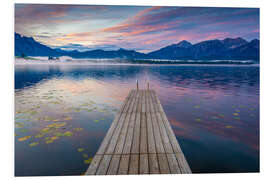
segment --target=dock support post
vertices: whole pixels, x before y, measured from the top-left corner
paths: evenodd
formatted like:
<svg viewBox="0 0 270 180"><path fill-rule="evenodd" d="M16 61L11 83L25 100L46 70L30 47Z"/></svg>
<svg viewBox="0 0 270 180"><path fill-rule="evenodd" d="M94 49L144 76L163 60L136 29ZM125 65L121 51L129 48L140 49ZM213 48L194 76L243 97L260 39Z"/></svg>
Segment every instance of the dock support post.
<svg viewBox="0 0 270 180"><path fill-rule="evenodd" d="M138 82L138 80L136 80L137 91L139 89Z"/></svg>
<svg viewBox="0 0 270 180"><path fill-rule="evenodd" d="M147 88L149 91L149 82L147 82Z"/></svg>

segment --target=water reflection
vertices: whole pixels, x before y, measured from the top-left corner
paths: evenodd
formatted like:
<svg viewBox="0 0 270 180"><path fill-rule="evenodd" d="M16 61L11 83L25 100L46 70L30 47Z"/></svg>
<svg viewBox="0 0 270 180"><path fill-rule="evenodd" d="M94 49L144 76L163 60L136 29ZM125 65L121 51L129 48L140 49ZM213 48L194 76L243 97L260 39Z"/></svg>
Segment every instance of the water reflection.
<svg viewBox="0 0 270 180"><path fill-rule="evenodd" d="M140 83L140 87L144 87L149 80L151 88L155 89L160 99L179 142L185 154L193 172L251 172L258 171L259 165L259 67L255 66L151 66L103 65L85 66L79 65L75 66L65 65L24 65L15 67L15 107L16 113L15 120L16 124L15 165L16 175L57 175L80 174L85 171L97 149L112 121L117 109L128 93L130 89L134 88L137 78ZM49 128L43 137L35 138L49 126ZM30 138L22 141L18 140L30 136Z"/></svg>

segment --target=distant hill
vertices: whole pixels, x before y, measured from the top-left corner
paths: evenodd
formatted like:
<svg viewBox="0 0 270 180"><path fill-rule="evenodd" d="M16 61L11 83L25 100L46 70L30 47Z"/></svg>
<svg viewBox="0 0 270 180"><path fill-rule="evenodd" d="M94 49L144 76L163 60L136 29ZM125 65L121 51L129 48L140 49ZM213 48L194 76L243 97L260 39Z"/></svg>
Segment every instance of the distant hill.
<svg viewBox="0 0 270 180"><path fill-rule="evenodd" d="M31 37L26 37L19 34L15 32L15 56L21 56L23 53L27 56L69 56L75 58L108 58L131 59L160 59L183 60L252 60L259 61L259 53L260 45L259 40L255 39L249 42L241 38L227 38L223 40L210 40L204 41L194 44L184 40L176 44L173 44L147 54L142 53L131 50L122 49L111 51L107 51L99 49L81 52L76 50L72 51L67 51L60 49L54 49L40 43L36 41Z"/></svg>
<svg viewBox="0 0 270 180"><path fill-rule="evenodd" d="M196 44L192 45L186 41L181 41L180 43L167 46L156 51L150 52L148 55L155 58L168 59L177 59L208 60L217 60L215 59L222 60L244 60L242 59L250 60L254 60L259 61L259 40L253 40L249 42L241 38L227 38L223 40L209 40L200 42ZM186 44L185 46L181 46L182 43Z"/></svg>
<svg viewBox="0 0 270 180"><path fill-rule="evenodd" d="M15 56L20 56L23 54L27 55L28 56L61 56L62 54L51 48L36 41L31 37L29 37L23 36L17 33L15 33Z"/></svg>

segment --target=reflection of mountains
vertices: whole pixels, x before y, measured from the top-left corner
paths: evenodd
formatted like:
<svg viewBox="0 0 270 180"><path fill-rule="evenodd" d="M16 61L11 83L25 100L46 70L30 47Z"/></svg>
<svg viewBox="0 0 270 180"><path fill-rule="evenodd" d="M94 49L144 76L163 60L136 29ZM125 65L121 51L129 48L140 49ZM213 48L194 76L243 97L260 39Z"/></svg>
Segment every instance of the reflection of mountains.
<svg viewBox="0 0 270 180"><path fill-rule="evenodd" d="M15 89L18 89L26 87L31 86L43 80L54 78L60 78L62 77L76 79L92 78L100 80L108 80L128 81L131 79L136 79L136 76L142 72L143 68L134 68L130 66L121 66L123 65L117 66L88 66L86 67L81 65L75 66L66 65L60 66L55 65L51 65L31 66L23 65L21 66L16 66L15 75Z"/></svg>
<svg viewBox="0 0 270 180"><path fill-rule="evenodd" d="M142 82L147 78L151 81L157 80L161 86L169 87L171 86L201 88L217 88L228 89L231 85L236 87L244 85L253 86L259 84L259 68L254 66L239 67L237 66L126 66L122 65L100 66L102 65L94 66L81 66L83 65L74 66L64 65L60 66L50 65L46 66L42 65L43 66L16 66L15 79L15 89L18 89L35 84L43 80L54 78L60 78L62 77L76 79L92 78L94 79L108 81L112 83L130 83L131 81L135 83L136 79ZM148 77L144 76L148 75Z"/></svg>
<svg viewBox="0 0 270 180"><path fill-rule="evenodd" d="M253 86L259 83L259 68L254 66L239 67L235 66L169 66L165 68L156 68L153 72L153 76L158 76L163 83L167 83L167 85L173 84L174 85L184 87L190 87L191 84L193 87L202 88L204 87L207 88L209 87L214 88L218 86L222 88L227 88L226 85L230 84L235 86L239 86L242 84L248 84L249 86Z"/></svg>

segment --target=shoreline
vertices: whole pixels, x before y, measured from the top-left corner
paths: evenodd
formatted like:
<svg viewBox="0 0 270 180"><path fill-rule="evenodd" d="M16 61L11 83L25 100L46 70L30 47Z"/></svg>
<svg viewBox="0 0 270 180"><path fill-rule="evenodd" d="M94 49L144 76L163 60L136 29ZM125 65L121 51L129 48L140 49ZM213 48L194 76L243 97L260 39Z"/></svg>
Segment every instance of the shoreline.
<svg viewBox="0 0 270 180"><path fill-rule="evenodd" d="M117 61L111 62L107 62L111 60L93 60L95 62L90 62L91 60L73 60L69 61L57 60L43 60L39 59L35 60L30 60L19 58L15 58L14 63L15 66L26 65L90 65L94 66L94 65L98 66L117 65L140 66L190 66L260 66L258 62L258 64L254 63L237 63L240 61L238 61L234 63L226 62L228 63L214 62L201 62L197 63L195 62L171 63L166 63L164 62L160 63L156 63L150 62L152 63L145 63L141 62L136 64L136 60L134 63L116 62Z"/></svg>

